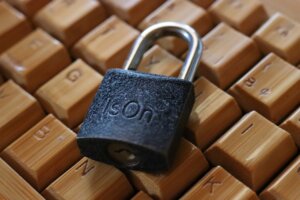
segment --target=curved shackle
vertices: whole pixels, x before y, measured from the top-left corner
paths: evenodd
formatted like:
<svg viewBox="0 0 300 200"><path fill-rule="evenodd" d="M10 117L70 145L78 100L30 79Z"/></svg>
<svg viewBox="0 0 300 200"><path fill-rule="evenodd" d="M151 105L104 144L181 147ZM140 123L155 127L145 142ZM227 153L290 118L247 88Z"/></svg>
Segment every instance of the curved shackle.
<svg viewBox="0 0 300 200"><path fill-rule="evenodd" d="M151 26L144 30L139 36L136 40L132 47L128 57L124 65L124 70L135 70L141 61L144 53L152 44L153 46L154 41L162 37L167 36L175 36L179 37L183 39L188 43L189 49L184 63L178 78L186 80L192 82L198 66L202 52L202 43L200 38L196 31L191 27L187 25L181 23L173 22L163 22Z"/></svg>

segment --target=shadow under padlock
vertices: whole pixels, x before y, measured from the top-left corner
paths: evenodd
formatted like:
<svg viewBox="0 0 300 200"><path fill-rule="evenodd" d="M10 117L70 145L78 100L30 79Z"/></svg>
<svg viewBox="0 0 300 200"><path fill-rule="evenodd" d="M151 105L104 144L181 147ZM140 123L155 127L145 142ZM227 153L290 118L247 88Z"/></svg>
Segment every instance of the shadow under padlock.
<svg viewBox="0 0 300 200"><path fill-rule="evenodd" d="M135 42L123 69L111 69L106 73L85 119L77 136L77 142L82 154L95 160L101 161L122 168L150 171L160 171L168 169L170 166L180 140L182 134L194 103L194 89L192 81L197 68L202 51L202 44L196 31L188 25L172 22L165 22L151 26L141 33ZM183 38L189 45L189 50L181 71L178 78L152 74L135 71L141 60L145 51L159 38L172 35Z"/></svg>

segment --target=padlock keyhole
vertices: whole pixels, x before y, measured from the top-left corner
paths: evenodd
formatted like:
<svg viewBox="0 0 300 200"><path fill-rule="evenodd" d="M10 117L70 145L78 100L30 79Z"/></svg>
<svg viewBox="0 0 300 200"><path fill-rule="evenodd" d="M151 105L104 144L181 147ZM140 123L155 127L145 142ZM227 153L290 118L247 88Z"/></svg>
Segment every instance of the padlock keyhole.
<svg viewBox="0 0 300 200"><path fill-rule="evenodd" d="M114 160L127 166L136 166L138 163L139 165L139 160L137 156L134 154L132 150L128 145L119 143L110 143L108 147L108 151L110 155Z"/></svg>

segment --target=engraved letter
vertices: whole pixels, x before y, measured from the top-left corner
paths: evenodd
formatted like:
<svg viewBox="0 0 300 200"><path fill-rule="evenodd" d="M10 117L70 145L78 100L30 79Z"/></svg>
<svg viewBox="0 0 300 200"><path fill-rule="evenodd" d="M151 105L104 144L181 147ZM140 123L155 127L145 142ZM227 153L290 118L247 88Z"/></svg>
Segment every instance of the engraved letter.
<svg viewBox="0 0 300 200"><path fill-rule="evenodd" d="M214 177L212 177L202 186L204 187L208 186L209 188L209 193L211 193L211 195L214 191L214 185L218 185L222 184L222 182L214 180L213 181Z"/></svg>
<svg viewBox="0 0 300 200"><path fill-rule="evenodd" d="M81 175L84 176L88 173L93 169L96 167L93 165L89 165L89 160L87 159L77 167L76 170L77 172L81 167L82 169Z"/></svg>
<svg viewBox="0 0 300 200"><path fill-rule="evenodd" d="M80 78L82 74L81 70L79 69L74 69L70 71L69 71L66 76L66 77L69 81L74 82Z"/></svg>
<svg viewBox="0 0 300 200"><path fill-rule="evenodd" d="M48 133L50 132L50 128L46 126L44 126L34 134L34 136L37 140L41 140L45 138Z"/></svg>

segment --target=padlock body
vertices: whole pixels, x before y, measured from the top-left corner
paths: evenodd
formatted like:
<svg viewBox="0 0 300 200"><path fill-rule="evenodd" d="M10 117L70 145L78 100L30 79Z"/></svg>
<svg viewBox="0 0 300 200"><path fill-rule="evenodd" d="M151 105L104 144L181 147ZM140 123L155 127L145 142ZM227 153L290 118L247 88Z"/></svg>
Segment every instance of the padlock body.
<svg viewBox="0 0 300 200"><path fill-rule="evenodd" d="M188 81L172 77L162 76L127 70L117 69L112 69L107 72L97 92L92 104L82 125L77 137L77 141L82 154L95 160L115 165L120 168L125 168L149 171L161 171L169 168L184 128L194 103L194 91L193 84ZM117 159L119 153L121 158Z"/></svg>

